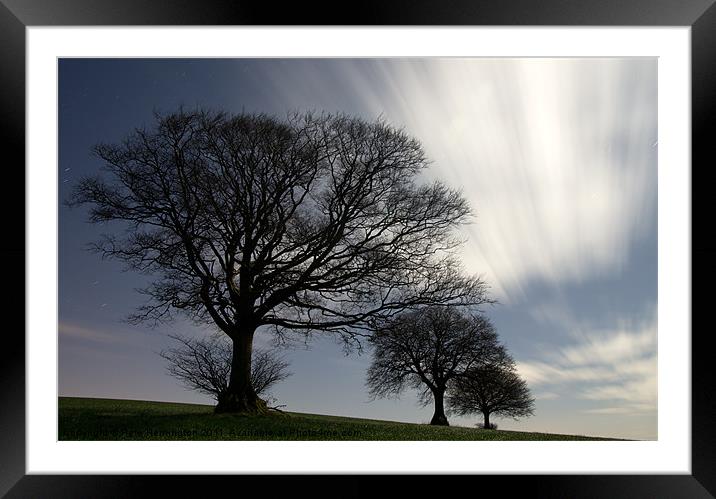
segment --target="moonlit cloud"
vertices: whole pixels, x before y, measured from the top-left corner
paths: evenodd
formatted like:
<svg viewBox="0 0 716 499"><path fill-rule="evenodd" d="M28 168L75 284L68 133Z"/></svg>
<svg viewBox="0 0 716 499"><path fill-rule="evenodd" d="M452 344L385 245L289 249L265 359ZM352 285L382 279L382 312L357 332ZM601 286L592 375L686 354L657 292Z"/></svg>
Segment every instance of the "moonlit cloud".
<svg viewBox="0 0 716 499"><path fill-rule="evenodd" d="M576 331L574 336L579 339L573 344L558 348L554 352L546 354L544 359L519 362L518 370L532 387L568 388L574 397L606 404L606 406L584 411L595 414L632 414L656 411L657 400L657 341L656 308L652 307L643 321L637 322L622 320L617 322L617 330L591 331L586 326ZM575 326L570 322L569 327Z"/></svg>
<svg viewBox="0 0 716 499"><path fill-rule="evenodd" d="M71 323L61 321L58 325L58 331L61 338L62 338L102 343L117 343L126 342L127 338L121 335L111 334L94 328L90 328Z"/></svg>
<svg viewBox="0 0 716 499"><path fill-rule="evenodd" d="M622 270L631 244L651 228L655 213L656 177L656 61L648 59L521 59L435 59L346 62L339 65L343 83L374 116L383 115L393 124L401 125L421 140L434 164L429 174L461 188L477 213L476 223L469 227L470 238L463 255L469 271L484 274L502 301L522 299L525 286L533 279L557 284L579 281L607 272Z"/></svg>
<svg viewBox="0 0 716 499"><path fill-rule="evenodd" d="M535 400L554 400L559 398L559 394L552 392L542 392L534 395Z"/></svg>

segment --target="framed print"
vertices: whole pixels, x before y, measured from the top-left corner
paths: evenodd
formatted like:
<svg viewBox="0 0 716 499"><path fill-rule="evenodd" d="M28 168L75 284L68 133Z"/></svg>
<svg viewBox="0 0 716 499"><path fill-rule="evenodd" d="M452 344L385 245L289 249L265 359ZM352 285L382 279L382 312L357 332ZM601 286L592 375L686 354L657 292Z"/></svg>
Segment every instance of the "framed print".
<svg viewBox="0 0 716 499"><path fill-rule="evenodd" d="M692 228L708 205L694 193L710 152L707 125L713 120L716 8L708 1L608 4L503 2L364 6L349 19L315 8L275 11L227 2L179 2L173 10L114 2L4 2L0 5L5 145L25 167L8 185L25 185L26 200L5 196L9 239L2 248L11 273L25 263L25 338L8 334L3 393L1 490L12 496L135 494L143 481L185 493L212 480L263 484L264 474L336 475L329 481L356 496L372 488L371 474L462 475L467 487L475 479L573 497L708 497L715 489L709 351L694 318L693 263L710 259L715 244ZM702 264L694 279L706 282L712 266ZM9 296L10 311L21 304L16 291ZM503 399L486 400L486 385ZM22 228L15 212L26 206ZM315 489L317 476L301 480Z"/></svg>

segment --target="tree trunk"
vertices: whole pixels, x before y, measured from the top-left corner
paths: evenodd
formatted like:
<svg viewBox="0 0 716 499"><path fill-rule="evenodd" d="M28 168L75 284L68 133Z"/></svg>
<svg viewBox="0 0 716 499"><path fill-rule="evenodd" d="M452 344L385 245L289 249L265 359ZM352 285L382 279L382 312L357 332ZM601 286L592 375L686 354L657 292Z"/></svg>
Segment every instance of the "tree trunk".
<svg viewBox="0 0 716 499"><path fill-rule="evenodd" d="M434 414L430 423L432 425L436 425L449 426L447 418L444 411L444 390L437 389L433 391L433 396L435 405L435 409Z"/></svg>
<svg viewBox="0 0 716 499"><path fill-rule="evenodd" d="M491 429L489 417L490 415L490 413L485 411L484 413L483 411L484 420L483 427L486 429Z"/></svg>
<svg viewBox="0 0 716 499"><path fill-rule="evenodd" d="M252 351L254 331L249 332L243 331L237 334L233 342L232 364L229 383L227 391L218 397L218 403L215 409L215 413L236 413L263 414L268 412L266 403L258 397L253 388L251 377Z"/></svg>

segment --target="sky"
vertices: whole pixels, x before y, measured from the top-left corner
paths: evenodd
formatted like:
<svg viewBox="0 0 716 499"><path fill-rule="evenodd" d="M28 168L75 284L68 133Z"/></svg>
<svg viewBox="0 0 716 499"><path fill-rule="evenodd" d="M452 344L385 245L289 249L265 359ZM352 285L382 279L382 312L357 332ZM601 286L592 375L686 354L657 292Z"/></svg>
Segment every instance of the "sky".
<svg viewBox="0 0 716 499"><path fill-rule="evenodd" d="M501 429L657 440L657 63L655 58L420 58L412 59L59 59L59 211L58 272L59 395L211 403L211 398L186 389L166 373L166 365L157 352L174 344L167 334L202 335L208 332L183 319L157 327L131 326L124 321L146 298L136 292L152 278L125 271L120 262L103 260L86 246L114 227L88 224L86 208L67 208L62 203L81 176L96 173L102 165L89 151L96 142L119 142L134 128L152 124L154 111L172 112L181 105L233 112L262 112L282 116L291 111L343 112L370 120L381 117L420 140L431 163L424 180L437 179L461 190L478 216L463 231L465 242L459 253L467 273L483 275L498 303L485 309L536 399L534 417L518 420L493 418ZM294 374L272 391L288 411L428 423L433 407L420 407L415 393L406 391L400 398L370 401L364 382L371 352L345 354L333 338L317 336L284 352ZM472 426L482 420L478 416L449 418L452 425ZM257 334L256 344L270 344L270 336Z"/></svg>

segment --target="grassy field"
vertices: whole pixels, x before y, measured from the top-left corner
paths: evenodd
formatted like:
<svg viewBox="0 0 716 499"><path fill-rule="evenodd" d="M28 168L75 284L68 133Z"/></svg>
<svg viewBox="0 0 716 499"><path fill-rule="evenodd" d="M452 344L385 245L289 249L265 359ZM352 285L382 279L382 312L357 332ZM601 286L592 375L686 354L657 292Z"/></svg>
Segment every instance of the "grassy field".
<svg viewBox="0 0 716 499"><path fill-rule="evenodd" d="M581 436L494 430L484 430L466 427L437 427L429 425L323 415L285 412L275 412L268 416L218 415L213 414L213 407L204 405L108 399L59 397L59 440L611 440Z"/></svg>

